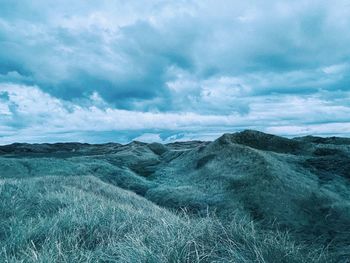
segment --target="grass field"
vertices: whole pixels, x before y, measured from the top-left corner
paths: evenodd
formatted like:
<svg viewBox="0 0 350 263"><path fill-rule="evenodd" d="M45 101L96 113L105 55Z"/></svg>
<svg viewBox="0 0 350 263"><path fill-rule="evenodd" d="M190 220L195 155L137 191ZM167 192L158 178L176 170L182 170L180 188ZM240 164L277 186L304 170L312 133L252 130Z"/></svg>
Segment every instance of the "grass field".
<svg viewBox="0 0 350 263"><path fill-rule="evenodd" d="M60 145L16 145L0 147L0 262L345 262L350 262L350 185L348 173L350 143L344 139L297 138L292 140L247 130L239 134L225 135L213 142L176 143L167 145L134 143L125 146L116 144L96 145L64 144Z"/></svg>

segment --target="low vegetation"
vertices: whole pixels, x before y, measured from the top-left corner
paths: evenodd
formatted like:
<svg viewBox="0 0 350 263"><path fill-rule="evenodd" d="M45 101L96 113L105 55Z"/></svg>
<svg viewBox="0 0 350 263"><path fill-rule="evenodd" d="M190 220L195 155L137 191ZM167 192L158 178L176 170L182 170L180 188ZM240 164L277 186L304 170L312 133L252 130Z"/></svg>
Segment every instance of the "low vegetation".
<svg viewBox="0 0 350 263"><path fill-rule="evenodd" d="M56 145L16 145L0 147L0 262L227 262L347 262L350 258L350 183L346 172L334 164L334 160L340 160L342 164L349 160L349 145L345 139L333 140L312 137L287 139L252 131L247 131L237 134L225 135L213 142L192 142L163 145L134 142L128 145L109 144L103 145L68 144Z"/></svg>

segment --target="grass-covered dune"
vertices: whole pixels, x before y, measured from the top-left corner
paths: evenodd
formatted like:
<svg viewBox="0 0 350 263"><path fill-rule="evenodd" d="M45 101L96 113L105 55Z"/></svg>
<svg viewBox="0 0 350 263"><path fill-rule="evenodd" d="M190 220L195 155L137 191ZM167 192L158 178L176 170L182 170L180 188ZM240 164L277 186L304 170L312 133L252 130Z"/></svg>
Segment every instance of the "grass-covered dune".
<svg viewBox="0 0 350 263"><path fill-rule="evenodd" d="M0 147L0 262L350 262L350 140L345 138L334 138L305 137L289 139L253 131L245 131L240 133L225 134L213 142L196 141L167 144L133 142L127 145L113 143L97 145L73 143L49 144L14 144Z"/></svg>

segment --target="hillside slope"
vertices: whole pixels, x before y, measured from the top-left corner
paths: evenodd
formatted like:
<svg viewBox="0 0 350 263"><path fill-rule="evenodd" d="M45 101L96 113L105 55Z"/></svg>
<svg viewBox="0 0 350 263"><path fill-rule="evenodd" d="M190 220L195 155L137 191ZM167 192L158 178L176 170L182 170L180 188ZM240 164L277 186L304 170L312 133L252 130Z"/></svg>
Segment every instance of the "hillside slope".
<svg viewBox="0 0 350 263"><path fill-rule="evenodd" d="M51 259L58 262L63 258L67 261L116 262L301 262L305 261L326 262L348 262L350 256L350 140L345 138L321 138L312 136L290 139L248 130L239 133L225 134L213 142L179 142L168 144L134 142L124 145L113 143L97 145L73 143L49 144L14 144L0 147L0 166L2 210L1 217L0 239L5 248L2 253L11 263L29 256L34 263L36 257L44 262L59 250L53 245L62 243L62 255ZM46 239L37 242L33 238L46 228L52 231ZM37 219L43 225L43 229L30 227ZM132 229L121 234L114 232L122 226ZM164 247L164 242L175 242L170 251ZM75 230L83 228L86 236L78 236ZM74 231L67 242L62 234ZM80 248L76 254L69 252L74 247ZM120 241L120 234L129 241ZM211 233L207 239L204 230ZM224 251L219 250L220 245L225 247ZM9 224L18 227L8 228ZM126 216L116 220L122 214Z"/></svg>

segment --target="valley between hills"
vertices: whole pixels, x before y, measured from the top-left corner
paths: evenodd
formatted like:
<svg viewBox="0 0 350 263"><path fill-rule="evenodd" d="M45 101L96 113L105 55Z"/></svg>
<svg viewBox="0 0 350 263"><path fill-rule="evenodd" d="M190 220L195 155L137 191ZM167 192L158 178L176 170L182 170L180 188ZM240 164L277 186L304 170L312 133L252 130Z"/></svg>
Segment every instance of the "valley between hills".
<svg viewBox="0 0 350 263"><path fill-rule="evenodd" d="M116 143L96 144L68 143L44 144L29 144L17 143L0 147L0 262L194 262L350 262L350 139L334 137L325 138L309 136L290 139L247 129L239 133L225 134L211 142L199 141L177 142L167 144L134 142L124 145Z"/></svg>

